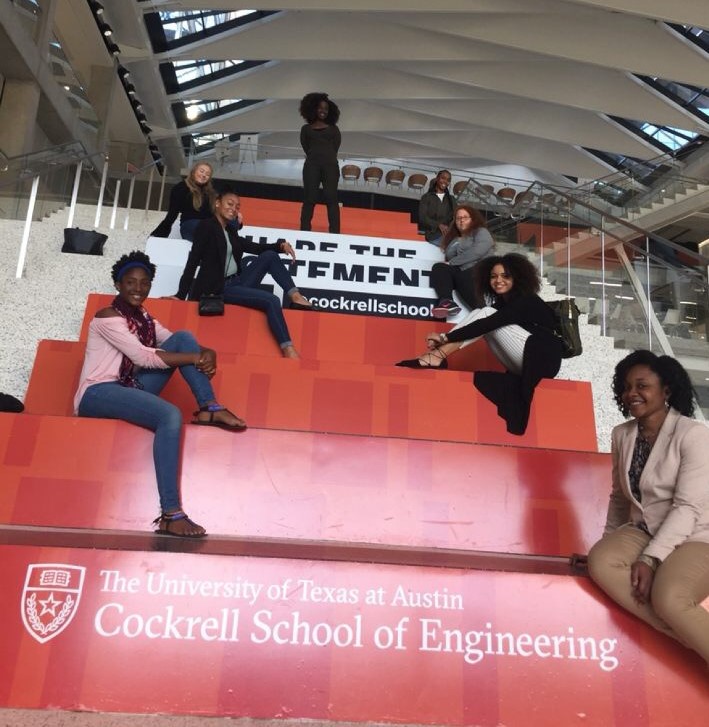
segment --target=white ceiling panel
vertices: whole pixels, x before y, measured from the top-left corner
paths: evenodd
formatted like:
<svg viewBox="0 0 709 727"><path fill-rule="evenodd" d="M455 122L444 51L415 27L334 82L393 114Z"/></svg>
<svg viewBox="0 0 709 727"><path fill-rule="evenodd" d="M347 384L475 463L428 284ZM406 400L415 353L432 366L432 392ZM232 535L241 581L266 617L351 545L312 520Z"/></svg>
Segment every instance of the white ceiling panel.
<svg viewBox="0 0 709 727"><path fill-rule="evenodd" d="M127 53L118 60L133 71L149 122L174 149L185 135L256 133L287 159L301 156L298 134L301 124L297 103L308 91L326 91L342 107L343 149L354 156L447 161L455 169L471 160L527 166L542 173L564 174L586 178L606 173L606 164L587 150L651 160L662 149L609 116L707 135L707 120L643 81L640 75L703 89L709 84L709 53L677 32L666 23L709 27L709 0L597 0L395 0L262 0L259 10L274 13L197 42L183 44L164 54L154 52L146 37L141 48L141 15L161 10L245 11L254 6L246 0L170 0L141 3L131 0L105 2L107 20L115 26L118 46L124 39ZM254 67L170 95L157 86L161 64L177 61L220 61L239 60L262 62ZM237 100L253 105L172 129L170 103Z"/></svg>

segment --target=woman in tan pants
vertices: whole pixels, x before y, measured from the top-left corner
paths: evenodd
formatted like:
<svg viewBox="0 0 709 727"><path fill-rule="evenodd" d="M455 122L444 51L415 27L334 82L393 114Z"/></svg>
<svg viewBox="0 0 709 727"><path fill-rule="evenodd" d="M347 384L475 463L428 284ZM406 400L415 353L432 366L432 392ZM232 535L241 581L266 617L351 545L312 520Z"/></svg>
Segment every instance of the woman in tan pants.
<svg viewBox="0 0 709 727"><path fill-rule="evenodd" d="M690 418L694 410L693 392L687 371L670 356L657 356L649 351L636 351L617 364L613 384L615 398L621 411L633 419L616 427L612 436L612 488L604 537L590 550L588 561L591 578L617 603L652 626L697 652L709 663L709 611L700 604L709 594L709 428Z"/></svg>

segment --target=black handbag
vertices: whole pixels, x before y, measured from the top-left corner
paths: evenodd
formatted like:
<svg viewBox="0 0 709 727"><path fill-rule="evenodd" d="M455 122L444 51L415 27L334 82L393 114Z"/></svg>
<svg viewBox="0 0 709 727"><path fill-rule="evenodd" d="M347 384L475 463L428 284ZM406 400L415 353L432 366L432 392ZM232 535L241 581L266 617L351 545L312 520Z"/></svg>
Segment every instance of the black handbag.
<svg viewBox="0 0 709 727"><path fill-rule="evenodd" d="M203 294L200 298L198 306L198 312L200 316L219 316L224 315L224 300L222 294Z"/></svg>
<svg viewBox="0 0 709 727"><path fill-rule="evenodd" d="M551 309L554 314L555 322L554 333L560 340L562 344L562 358L569 358L581 355L583 351L579 328L578 320L580 313L573 297L554 301L547 301L547 304Z"/></svg>
<svg viewBox="0 0 709 727"><path fill-rule="evenodd" d="M84 254L89 255L103 255L103 248L108 236L95 230L85 230L78 228L64 228L64 241L61 252Z"/></svg>

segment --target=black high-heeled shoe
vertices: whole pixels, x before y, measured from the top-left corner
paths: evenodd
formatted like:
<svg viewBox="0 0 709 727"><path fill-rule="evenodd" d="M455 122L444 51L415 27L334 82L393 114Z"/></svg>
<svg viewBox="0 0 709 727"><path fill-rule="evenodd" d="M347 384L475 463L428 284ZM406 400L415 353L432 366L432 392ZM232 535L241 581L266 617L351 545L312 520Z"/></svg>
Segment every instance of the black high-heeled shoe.
<svg viewBox="0 0 709 727"><path fill-rule="evenodd" d="M447 356L438 350L428 352L431 356L440 360L439 364L435 366L421 361L421 357L414 359L403 360L395 364L396 366L417 369L421 369L444 370L448 369L448 365Z"/></svg>
<svg viewBox="0 0 709 727"><path fill-rule="evenodd" d="M320 309L316 304L312 303L308 305L303 304L294 302L291 302L289 307L295 310L312 311L316 311Z"/></svg>

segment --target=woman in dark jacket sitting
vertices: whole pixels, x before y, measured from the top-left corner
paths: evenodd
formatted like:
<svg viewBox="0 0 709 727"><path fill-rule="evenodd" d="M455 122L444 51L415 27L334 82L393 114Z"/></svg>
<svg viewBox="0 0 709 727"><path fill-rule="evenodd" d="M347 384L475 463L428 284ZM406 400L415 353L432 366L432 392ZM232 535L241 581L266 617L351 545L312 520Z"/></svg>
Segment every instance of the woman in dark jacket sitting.
<svg viewBox="0 0 709 727"><path fill-rule="evenodd" d="M171 191L169 202L168 212L162 222L151 232L152 236L165 238L169 236L174 222L180 215L180 234L182 239L192 241L196 227L203 220L212 217L212 205L216 196L212 181L213 171L211 165L205 162L199 162L192 167L186 179L175 184Z"/></svg>
<svg viewBox="0 0 709 727"><path fill-rule="evenodd" d="M414 359L403 361L396 365L414 368L447 368L447 356L483 335L493 353L506 368L506 372L474 372L474 385L497 406L498 414L507 421L507 430L514 434L523 434L527 426L534 389L542 378L554 378L560 369L562 349L561 343L554 333L554 315L551 309L538 295L540 280L536 267L524 256L512 253L502 256L491 256L480 261L474 270L474 283L479 306L447 334L430 333L426 340L429 351Z"/></svg>
<svg viewBox="0 0 709 727"><path fill-rule="evenodd" d="M298 358L298 354L291 340L279 299L273 294L263 290L258 287L265 275L270 274L291 300L290 307L303 310L314 310L313 306L299 291L279 256L279 252L288 254L295 260L295 251L286 240L264 245L245 240L238 235L229 223L236 218L240 205L239 197L233 192L227 191L220 194L215 201L214 216L200 223L196 230L191 250L175 297L182 299L198 300L204 294L223 294L224 302L258 309L266 313L269 326L285 357ZM243 259L244 252L253 254ZM195 279L195 272L199 266L199 271Z"/></svg>

